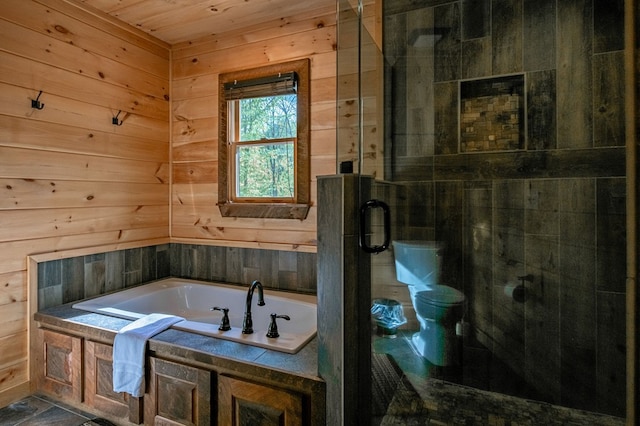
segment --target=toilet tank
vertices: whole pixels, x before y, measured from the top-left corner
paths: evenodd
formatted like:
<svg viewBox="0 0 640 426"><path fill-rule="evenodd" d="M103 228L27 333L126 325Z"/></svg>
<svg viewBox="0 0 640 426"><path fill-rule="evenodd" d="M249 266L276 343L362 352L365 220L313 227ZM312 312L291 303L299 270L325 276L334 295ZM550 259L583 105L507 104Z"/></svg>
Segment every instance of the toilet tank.
<svg viewBox="0 0 640 426"><path fill-rule="evenodd" d="M397 280L408 285L420 285L427 286L436 285L438 280L440 264L439 252L440 246L438 242L432 241L393 241L392 243L394 254Z"/></svg>

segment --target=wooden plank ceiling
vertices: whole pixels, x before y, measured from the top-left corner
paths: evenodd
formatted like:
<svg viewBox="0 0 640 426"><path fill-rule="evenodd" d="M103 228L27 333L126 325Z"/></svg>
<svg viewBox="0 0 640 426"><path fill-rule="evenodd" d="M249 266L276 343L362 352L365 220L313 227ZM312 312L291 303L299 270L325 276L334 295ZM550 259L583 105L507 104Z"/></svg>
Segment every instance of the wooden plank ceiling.
<svg viewBox="0 0 640 426"><path fill-rule="evenodd" d="M279 26L286 25L289 17L303 13L308 14L312 13L325 14L336 7L336 0L165 0L75 0L75 1L104 12L151 35L172 45L179 43L197 40L209 36L213 36L231 31L238 31L261 23L278 22Z"/></svg>

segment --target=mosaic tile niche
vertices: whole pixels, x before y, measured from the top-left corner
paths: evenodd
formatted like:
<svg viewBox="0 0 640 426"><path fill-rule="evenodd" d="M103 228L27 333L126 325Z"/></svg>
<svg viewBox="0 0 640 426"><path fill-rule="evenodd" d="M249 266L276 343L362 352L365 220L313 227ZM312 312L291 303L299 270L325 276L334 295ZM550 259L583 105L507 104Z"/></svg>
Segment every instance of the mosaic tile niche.
<svg viewBox="0 0 640 426"><path fill-rule="evenodd" d="M511 76L460 82L460 152L512 151L524 149L524 75Z"/></svg>

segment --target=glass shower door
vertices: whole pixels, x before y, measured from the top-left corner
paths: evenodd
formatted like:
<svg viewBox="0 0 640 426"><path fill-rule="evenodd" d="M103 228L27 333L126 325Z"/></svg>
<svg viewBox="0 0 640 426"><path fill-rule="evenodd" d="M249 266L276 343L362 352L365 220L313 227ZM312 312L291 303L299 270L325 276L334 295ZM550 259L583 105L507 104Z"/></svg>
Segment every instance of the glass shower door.
<svg viewBox="0 0 640 426"><path fill-rule="evenodd" d="M390 95L385 79L393 75L393 67L385 63L382 48L382 3L378 1L339 1L338 62L338 162L341 173L353 172L358 175L358 194L353 194L360 213L360 257L368 257L358 262L363 271L371 271L367 281L371 287L369 308L373 309L374 318L370 325L370 383L370 424L379 424L390 410L402 415L410 409L412 417L424 415L421 398L407 378L403 370L409 369L421 377L425 377L422 363L412 350L407 340L412 335L403 329L398 331L397 325L405 324L404 313L408 314L411 329L418 328L406 285L397 284L392 251L387 249L391 239L404 235L425 238L433 237L410 211L426 212L428 208L424 203L428 199L423 192L425 186L418 185L409 187L392 182L393 169L390 132L396 124L393 120L392 105L385 97Z"/></svg>

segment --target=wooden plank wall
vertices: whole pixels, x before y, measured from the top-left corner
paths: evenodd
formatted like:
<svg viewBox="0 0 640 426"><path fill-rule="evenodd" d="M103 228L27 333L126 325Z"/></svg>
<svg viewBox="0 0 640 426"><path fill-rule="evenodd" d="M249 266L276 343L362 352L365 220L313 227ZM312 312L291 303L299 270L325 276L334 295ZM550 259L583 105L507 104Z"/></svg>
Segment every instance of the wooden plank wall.
<svg viewBox="0 0 640 426"><path fill-rule="evenodd" d="M172 241L186 241L212 244L316 252L316 176L336 173L336 27L335 6L323 13L306 13L193 42L174 45L172 51L172 145L171 149L173 178L171 207L172 211L171 228ZM257 67L302 58L311 58L311 158L312 206L306 220L222 218L216 205L218 191L217 184L218 104L217 81L219 73Z"/></svg>
<svg viewBox="0 0 640 426"><path fill-rule="evenodd" d="M0 407L29 392L28 361L28 310L27 255L101 245L120 246L142 246L169 236L169 97L170 47L133 29L71 6L63 0L3 0L0 9L0 319ZM43 110L31 109L31 102L40 91ZM114 126L111 118L120 111L121 126Z"/></svg>

